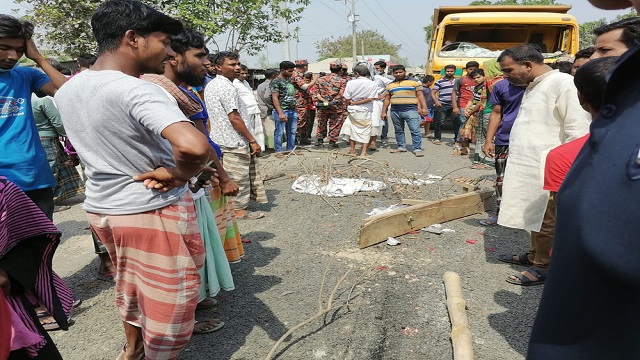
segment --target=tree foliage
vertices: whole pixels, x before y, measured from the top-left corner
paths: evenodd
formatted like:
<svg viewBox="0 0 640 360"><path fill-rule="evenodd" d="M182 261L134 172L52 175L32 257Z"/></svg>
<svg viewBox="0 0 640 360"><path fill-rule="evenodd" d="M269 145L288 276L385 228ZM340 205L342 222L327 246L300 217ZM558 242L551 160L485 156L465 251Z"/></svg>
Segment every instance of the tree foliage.
<svg viewBox="0 0 640 360"><path fill-rule="evenodd" d="M288 23L297 22L305 6L309 4L311 0L289 0L285 9L279 7L285 0L141 0L180 20L186 25L201 32L220 50L229 50L246 53L252 55L259 53L267 43L278 43L284 41L285 37L279 26L279 19L283 19ZM27 18L35 24L38 30L36 37L48 47L73 56L89 52L95 52L96 47L90 27L91 16L102 0L15 0L31 7L33 11ZM216 41L222 34L226 34L222 41Z"/></svg>
<svg viewBox="0 0 640 360"><path fill-rule="evenodd" d="M396 45L387 40L382 34L374 30L365 30L356 33L358 51L360 50L363 42L366 54L381 54L397 56L402 45ZM352 35L337 37L337 38L331 37L323 39L316 43L317 52L319 56L318 61L328 58L352 57Z"/></svg>
<svg viewBox="0 0 640 360"><path fill-rule="evenodd" d="M616 18L611 21L607 21L605 17L598 20L587 22L581 24L579 29L580 33L580 48L582 49L594 45L596 37L593 30L601 26L624 19L630 17L639 16L635 10L631 10L629 13L617 16Z"/></svg>

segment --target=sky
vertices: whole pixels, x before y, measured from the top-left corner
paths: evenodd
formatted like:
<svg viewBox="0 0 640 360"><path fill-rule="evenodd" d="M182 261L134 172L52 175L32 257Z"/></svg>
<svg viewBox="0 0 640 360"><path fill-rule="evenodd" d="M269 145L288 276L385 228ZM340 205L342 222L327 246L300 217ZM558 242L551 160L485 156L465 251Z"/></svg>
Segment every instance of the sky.
<svg viewBox="0 0 640 360"><path fill-rule="evenodd" d="M392 43L401 45L400 56L407 58L410 66L424 66L427 47L424 41L425 34L423 29L430 21L434 8L441 6L451 6L466 5L472 0L356 0L357 30L376 30L384 35ZM316 43L327 37L351 36L351 26L347 18L351 8L351 0L311 0L311 4L304 10L298 23L290 25L290 29L299 27L299 42L294 39L290 43L291 60L304 59L314 63L318 57ZM579 23L596 20L602 18L612 19L629 11L604 11L591 6L587 0L560 0L561 3L572 6L570 13L576 17ZM272 64L284 60L282 44L269 44L263 53ZM28 13L29 9L10 0L0 0L0 9L19 9L24 13ZM241 60L253 68L258 65L258 56L250 57L241 55Z"/></svg>

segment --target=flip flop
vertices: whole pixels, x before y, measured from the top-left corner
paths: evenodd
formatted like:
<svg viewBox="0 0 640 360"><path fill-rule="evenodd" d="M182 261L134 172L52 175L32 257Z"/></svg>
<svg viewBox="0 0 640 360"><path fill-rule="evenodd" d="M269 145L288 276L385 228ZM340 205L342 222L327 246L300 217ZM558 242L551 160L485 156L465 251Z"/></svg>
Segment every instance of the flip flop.
<svg viewBox="0 0 640 360"><path fill-rule="evenodd" d="M102 281L111 282L115 282L115 273L109 273L103 274L97 273L96 276L97 279Z"/></svg>
<svg viewBox="0 0 640 360"><path fill-rule="evenodd" d="M489 227L498 225L497 222L497 217L492 217L482 220L479 221L480 225Z"/></svg>
<svg viewBox="0 0 640 360"><path fill-rule="evenodd" d="M522 254L504 255L499 255L497 259L502 262L520 265L528 266L533 265L533 263L529 261L528 256L530 253L526 253ZM517 260L514 260L514 257L517 257Z"/></svg>
<svg viewBox="0 0 640 360"><path fill-rule="evenodd" d="M390 153L404 153L408 151L405 149L394 149L396 150L391 150Z"/></svg>
<svg viewBox="0 0 640 360"><path fill-rule="evenodd" d="M213 332L218 330L222 328L225 324L224 322L220 321L216 323L215 324L210 321L214 319L211 319L207 320L200 320L202 321L195 320L195 323L193 333L194 335L205 334ZM197 328L195 327L199 324L203 325L204 329ZM207 327L207 325L211 325L213 327Z"/></svg>
<svg viewBox="0 0 640 360"><path fill-rule="evenodd" d="M237 211L236 210L235 215L237 219L247 219L252 220L259 219L265 217L265 213L258 211L254 211L240 210L242 211ZM243 211L244 211L244 215L238 215Z"/></svg>
<svg viewBox="0 0 640 360"><path fill-rule="evenodd" d="M44 330L49 331L53 331L61 329L59 325L48 311L42 311L44 312L39 312L38 311L37 316ZM72 318L68 317L67 322L68 326L72 326L75 322ZM50 318L54 321L48 322L42 322L47 318Z"/></svg>
<svg viewBox="0 0 640 360"><path fill-rule="evenodd" d="M509 276L506 280L507 282L515 285L526 286L543 285L546 279L546 271L535 266L531 266L524 271L525 273L529 273L534 279L529 278L529 277L522 273L517 273L513 275L517 280L513 279Z"/></svg>
<svg viewBox="0 0 640 360"><path fill-rule="evenodd" d="M218 303L216 299L210 297L206 297L205 299L198 303L196 307L196 311L210 309L217 305Z"/></svg>

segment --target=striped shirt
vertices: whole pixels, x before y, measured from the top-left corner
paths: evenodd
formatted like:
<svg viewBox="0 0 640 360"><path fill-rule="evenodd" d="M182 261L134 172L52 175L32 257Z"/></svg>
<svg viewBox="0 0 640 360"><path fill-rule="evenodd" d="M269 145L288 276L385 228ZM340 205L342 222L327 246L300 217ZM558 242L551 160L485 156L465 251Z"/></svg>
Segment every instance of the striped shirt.
<svg viewBox="0 0 640 360"><path fill-rule="evenodd" d="M400 81L394 81L387 85L386 90L391 94L391 111L400 111L417 110L418 99L415 91L422 91L423 87L419 81L405 79Z"/></svg>
<svg viewBox="0 0 640 360"><path fill-rule="evenodd" d="M436 91L438 94L438 100L439 102L451 105L452 103L452 94L454 87L454 83L455 83L454 79L450 80L444 78L441 78L434 84L433 91Z"/></svg>

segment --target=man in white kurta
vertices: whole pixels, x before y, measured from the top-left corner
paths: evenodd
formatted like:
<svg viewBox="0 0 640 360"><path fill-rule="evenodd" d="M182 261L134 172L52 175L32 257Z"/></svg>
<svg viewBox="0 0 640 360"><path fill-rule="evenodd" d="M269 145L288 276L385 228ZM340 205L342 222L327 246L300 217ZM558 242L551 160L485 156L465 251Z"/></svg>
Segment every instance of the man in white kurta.
<svg viewBox="0 0 640 360"><path fill-rule="evenodd" d="M508 278L508 282L521 285L543 284L550 259L549 254L553 240L555 225L555 204L543 186L544 155L552 148L585 135L589 130L591 116L580 106L572 76L557 71L544 64L542 55L531 45L522 45L504 51L498 60L506 78L515 86L527 86L518 115L514 123L510 136L509 161L505 173L501 209L498 219L499 225L531 231L531 250L528 254L499 257L502 261L524 265L533 265L526 271Z"/></svg>
<svg viewBox="0 0 640 360"><path fill-rule="evenodd" d="M363 144L360 156L367 156L366 152L372 135L372 116L374 107L373 103L378 97L378 87L376 83L370 79L371 74L368 68L363 64L358 64L354 69L354 74L355 78L347 82L343 96L346 101L348 115L343 124L340 135L348 137L350 142L350 155L356 156L355 148L356 142Z"/></svg>
<svg viewBox="0 0 640 360"><path fill-rule="evenodd" d="M241 101L244 103L247 109L247 113L248 119L245 119L248 128L262 149L265 149L265 140L259 105L256 96L255 96L251 87L247 81L249 74L248 69L245 65L241 65L241 71L238 78L233 80L233 84L237 91Z"/></svg>

